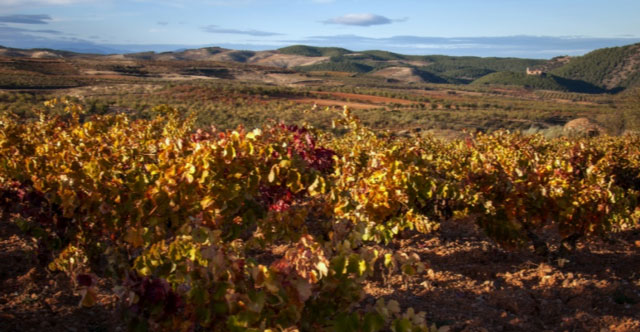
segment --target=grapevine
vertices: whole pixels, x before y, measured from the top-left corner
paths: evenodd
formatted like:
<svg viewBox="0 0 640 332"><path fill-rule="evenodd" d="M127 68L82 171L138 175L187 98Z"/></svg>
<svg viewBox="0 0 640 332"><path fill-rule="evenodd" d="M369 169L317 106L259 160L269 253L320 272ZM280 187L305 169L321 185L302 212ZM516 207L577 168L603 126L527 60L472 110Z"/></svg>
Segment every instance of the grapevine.
<svg viewBox="0 0 640 332"><path fill-rule="evenodd" d="M194 129L194 120L167 106L155 107L155 118L134 120L125 115L84 116L83 107L68 100L51 100L35 122L5 117L0 119L0 200L3 210L19 217L23 229L40 239L39 247L50 268L69 274L82 292L81 306L95 303L95 276L112 278L131 329L178 331L205 329L220 331L303 330L432 331L423 314L381 299L374 305L360 306L363 297L362 284L382 273L401 273L407 278L426 271L420 257L392 252L386 245L404 231L435 232L443 220L470 215L489 237L505 247L532 245L542 253L550 249L537 232L554 227L563 244L621 229L637 221L640 174L640 142L636 136L546 140L542 137L502 132L472 135L465 140L442 142L430 137L409 139L370 130L345 108L343 116L333 124L347 133L337 136L309 127L273 123L251 130L239 127L234 130Z"/></svg>

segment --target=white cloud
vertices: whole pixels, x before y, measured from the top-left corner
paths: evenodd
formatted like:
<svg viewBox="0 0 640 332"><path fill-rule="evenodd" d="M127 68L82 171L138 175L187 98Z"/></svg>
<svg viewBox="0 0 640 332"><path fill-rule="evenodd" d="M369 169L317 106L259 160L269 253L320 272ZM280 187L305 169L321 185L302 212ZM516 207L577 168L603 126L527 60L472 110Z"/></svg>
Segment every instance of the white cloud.
<svg viewBox="0 0 640 332"><path fill-rule="evenodd" d="M78 4L85 3L107 2L112 0L0 0L0 12L7 10L13 11L17 9L32 9L35 7L58 6L65 6Z"/></svg>
<svg viewBox="0 0 640 332"><path fill-rule="evenodd" d="M0 16L0 23L8 23L31 24L48 24L48 21L51 21L52 19L49 15L41 14L36 15L14 14L16 15Z"/></svg>
<svg viewBox="0 0 640 332"><path fill-rule="evenodd" d="M608 47L627 45L640 42L640 37L632 38L561 37L543 36L509 36L487 37L434 37L410 35L376 38L354 35L328 35L326 36L310 36L305 39L291 40L283 40L283 44L302 44L316 46L342 47L356 51L378 49L405 54L442 54L460 56L475 56L541 58L550 58L561 55L581 55L590 50Z"/></svg>
<svg viewBox="0 0 640 332"><path fill-rule="evenodd" d="M223 28L216 25L209 25L201 28L202 31L210 33L227 34L245 35L254 36L258 36L262 37L282 35L283 34L273 32L257 30L247 30L235 29Z"/></svg>
<svg viewBox="0 0 640 332"><path fill-rule="evenodd" d="M342 16L330 19L323 21L323 23L328 24L335 24L355 26L362 26L366 27L376 25L390 24L394 22L398 22L405 21L407 18L401 19L392 19L379 15L368 13L360 13L358 14L349 14Z"/></svg>
<svg viewBox="0 0 640 332"><path fill-rule="evenodd" d="M4 0L0 2L0 6L4 6L11 7L15 6L38 5L66 5L79 3L86 2L91 2L96 0Z"/></svg>

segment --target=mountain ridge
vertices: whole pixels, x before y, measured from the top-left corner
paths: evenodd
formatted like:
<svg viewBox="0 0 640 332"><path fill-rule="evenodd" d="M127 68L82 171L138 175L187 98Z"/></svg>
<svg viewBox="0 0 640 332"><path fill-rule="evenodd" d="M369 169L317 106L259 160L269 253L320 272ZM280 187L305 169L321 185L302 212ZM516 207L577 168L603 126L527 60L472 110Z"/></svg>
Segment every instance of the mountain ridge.
<svg viewBox="0 0 640 332"><path fill-rule="evenodd" d="M599 49L578 57L559 56L548 60L517 58L429 55L407 55L379 50L353 51L344 48L295 45L273 50L261 51L234 50L216 46L165 52L143 52L107 55L62 51L44 48L26 50L0 46L0 57L44 59L63 59L92 58L129 61L197 61L226 62L294 70L300 72L345 72L357 75L378 77L387 75L390 80L408 84L423 83L473 84L482 85L510 85L528 88L593 93L621 91L629 87L640 86L640 43L625 46Z"/></svg>

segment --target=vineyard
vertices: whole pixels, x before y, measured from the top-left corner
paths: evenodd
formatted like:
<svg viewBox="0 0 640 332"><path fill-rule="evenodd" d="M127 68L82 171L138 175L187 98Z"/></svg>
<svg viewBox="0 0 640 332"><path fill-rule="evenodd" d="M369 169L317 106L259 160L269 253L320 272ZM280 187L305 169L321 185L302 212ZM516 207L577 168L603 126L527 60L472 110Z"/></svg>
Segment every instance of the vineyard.
<svg viewBox="0 0 640 332"><path fill-rule="evenodd" d="M429 313L392 299L367 299L363 290L371 281L384 284L399 280L406 285L433 271L421 256L398 250L396 244L410 238L420 246L420 236L439 233L444 223L471 221L492 243L508 251L528 251L559 267L567 263L580 244L634 229L640 218L640 135L547 139L542 136L499 131L466 135L462 140L442 141L428 136L408 138L370 129L347 108L335 115L331 130L321 130L306 124L292 125L271 121L255 129L218 130L214 127L198 128L195 117L167 106L156 106L149 118L133 118L126 114L87 115L83 107L66 99L52 99L29 120L5 115L0 118L0 203L3 223L12 223L37 240L36 255L50 272L69 276L84 308L96 305L98 280L109 280L130 331L447 331L453 323L429 321Z"/></svg>

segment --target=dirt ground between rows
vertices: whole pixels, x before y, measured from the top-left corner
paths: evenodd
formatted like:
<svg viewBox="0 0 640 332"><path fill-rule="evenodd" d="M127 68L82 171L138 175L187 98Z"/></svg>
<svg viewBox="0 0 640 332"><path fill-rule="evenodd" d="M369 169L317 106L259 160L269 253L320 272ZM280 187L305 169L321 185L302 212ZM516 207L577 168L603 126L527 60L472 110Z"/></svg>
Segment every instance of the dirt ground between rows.
<svg viewBox="0 0 640 332"><path fill-rule="evenodd" d="M297 103L316 105L320 107L339 107L346 106L352 109L374 109L384 107L380 105L352 102L343 101L339 100L323 99L301 98L296 99L291 100Z"/></svg>
<svg viewBox="0 0 640 332"><path fill-rule="evenodd" d="M411 101L402 99L383 97L370 95L347 93L314 91L310 94L318 96L318 98L295 98L290 99L296 103L313 104L323 107L328 106L337 106L341 107L345 105L352 109L369 109L384 108L391 109L386 105L390 104L411 105L416 103Z"/></svg>
<svg viewBox="0 0 640 332"><path fill-rule="evenodd" d="M535 255L528 251L508 252L496 246L470 224L463 222L447 222L438 233L431 235L414 234L391 245L394 249L409 253L416 252L429 266L425 274L406 280L394 276L386 285L382 281L365 284L365 304L371 303L380 297L398 300L404 308L411 306L417 310L426 312L428 320L440 326L448 326L450 331L640 331L640 227L616 235L606 241L599 240L583 244L561 264ZM79 298L68 279L61 274L51 273L38 263L33 252L33 242L22 235L14 224L0 220L0 331L126 331L116 312L116 299L105 282L101 280L97 306L90 308L78 308Z"/></svg>
<svg viewBox="0 0 640 332"><path fill-rule="evenodd" d="M370 95L349 93L335 92L331 92L315 91L311 93L321 96L330 96L336 98L346 99L350 99L358 101L367 102L376 104L397 103L397 104L408 105L415 104L415 102L408 100L396 98L385 97Z"/></svg>
<svg viewBox="0 0 640 332"><path fill-rule="evenodd" d="M111 331L126 331L115 310L117 299L111 292L111 287L102 280L98 281L100 290L97 305L91 308L78 308L80 296L74 292L74 288L69 279L61 273L52 273L39 263L34 251L35 242L26 238L15 225L0 218L0 331L5 332L53 331L70 332L92 331L96 332Z"/></svg>
<svg viewBox="0 0 640 332"><path fill-rule="evenodd" d="M640 228L616 234L606 241L598 240L581 244L576 251L559 261L552 261L534 254L532 249L513 252L500 249L468 222L446 222L437 236L416 235L398 243L399 250L417 253L430 267L426 274L407 283L396 277L389 286L374 282L367 285L366 292L374 297L395 299L405 306L413 306L417 311L426 311L428 319L441 325L447 325L454 331L640 331Z"/></svg>

